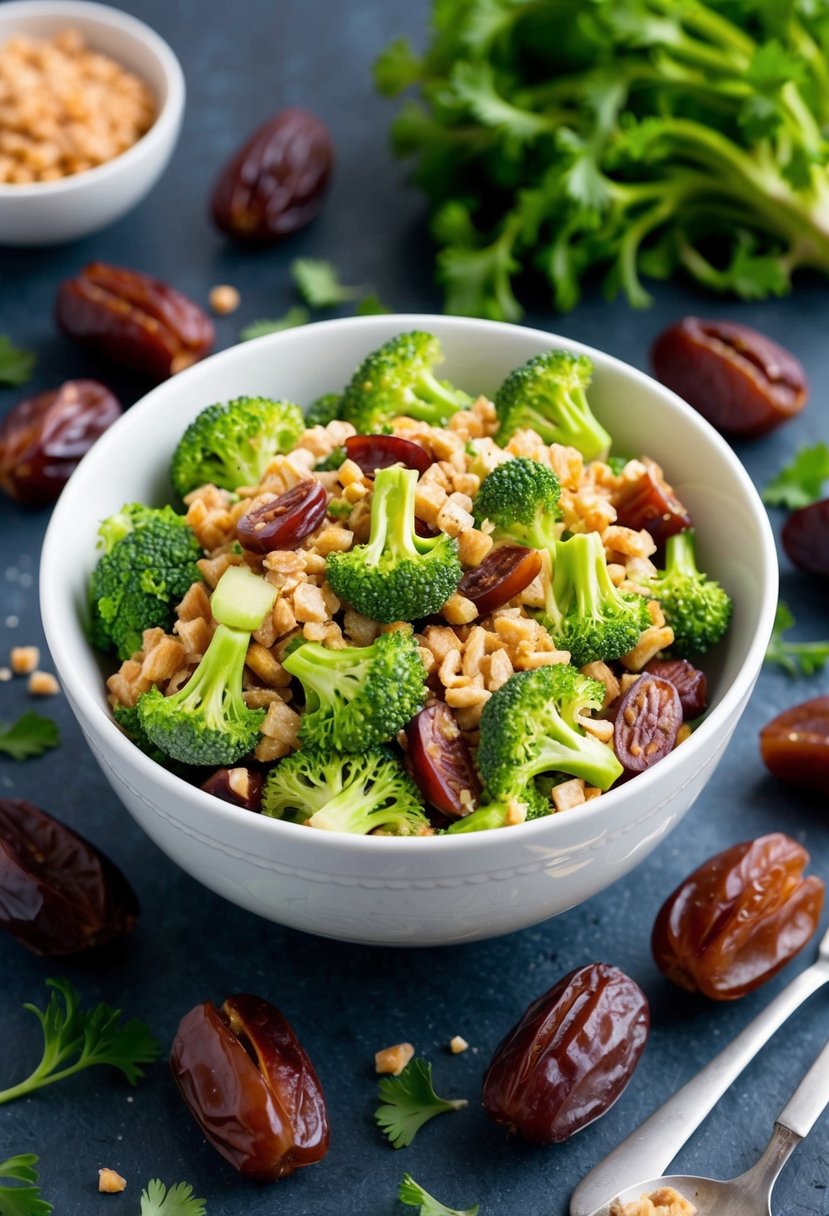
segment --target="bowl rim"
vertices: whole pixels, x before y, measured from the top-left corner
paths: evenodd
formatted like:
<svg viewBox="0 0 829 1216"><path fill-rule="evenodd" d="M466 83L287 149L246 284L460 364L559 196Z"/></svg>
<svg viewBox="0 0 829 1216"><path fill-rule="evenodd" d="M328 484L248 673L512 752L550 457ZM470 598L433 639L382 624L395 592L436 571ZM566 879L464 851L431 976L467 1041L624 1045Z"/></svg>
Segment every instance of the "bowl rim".
<svg viewBox="0 0 829 1216"><path fill-rule="evenodd" d="M587 829L614 826L613 809L627 798L647 799L652 788L671 776L674 766L712 748L751 690L759 672L771 632L778 598L778 567L773 531L758 493L742 463L719 433L672 390L623 360L560 334L508 323L438 314L403 313L369 317L354 317L322 321L234 345L175 375L177 388L216 360L240 362L246 350L276 348L300 334L355 331L355 341L392 326L427 329L438 322L443 329L463 331L471 328L483 334L508 334L517 329L540 340L539 350L552 349L557 343L591 358L599 366L657 390L670 407L686 417L718 451L742 489L761 538L762 591L757 628L736 678L680 749L629 782L567 813L567 823L577 814ZM140 751L123 733L77 671L54 615L61 600L61 585L54 578L64 520L71 521L74 500L83 500L82 482L74 472L56 504L46 532L41 555L40 601L46 640L62 681L70 690L70 701L80 706L80 717L99 733L99 737L125 765L174 796L186 790L201 814L215 816L229 827L245 823L253 833L289 833L306 832L303 826L257 814L225 802L172 774ZM373 856L412 856L419 851L461 849L471 852L486 851L503 838L498 830L446 836L414 837L371 837L335 832L317 832L319 851L359 853L367 848ZM120 434L132 427L167 394L172 380L164 381L140 399L98 439L79 465L79 470L91 469L106 460L109 449L120 443ZM513 826L525 846L549 846L563 817L554 815Z"/></svg>
<svg viewBox="0 0 829 1216"><path fill-rule="evenodd" d="M186 88L183 69L172 47L151 27L140 19L126 12L93 0L6 0L0 9L0 19L28 16L52 17L69 22L74 18L88 21L131 37L154 55L165 78L167 94L151 126L135 143L106 162L86 170L51 181L27 183L0 183L0 206L4 200L36 199L77 192L90 185L105 185L107 181L151 153L173 133L181 120L185 104Z"/></svg>

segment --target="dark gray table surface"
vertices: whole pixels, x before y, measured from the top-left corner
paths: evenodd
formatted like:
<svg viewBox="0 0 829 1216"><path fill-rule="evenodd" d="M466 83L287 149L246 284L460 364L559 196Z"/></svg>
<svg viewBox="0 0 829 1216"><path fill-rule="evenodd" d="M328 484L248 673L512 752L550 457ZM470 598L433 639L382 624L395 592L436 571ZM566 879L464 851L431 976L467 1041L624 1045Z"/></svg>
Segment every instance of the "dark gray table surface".
<svg viewBox="0 0 829 1216"><path fill-rule="evenodd" d="M95 1069L0 1110L0 1160L14 1152L39 1152L43 1192L60 1216L84 1216L100 1210L136 1215L140 1188L151 1177L192 1182L213 1216L355 1216L403 1213L394 1196L404 1169L449 1204L481 1203L482 1216L564 1216L570 1192L584 1173L730 1039L815 955L813 946L762 990L734 1004L716 1005L680 993L659 976L649 954L650 924L664 897L693 865L732 842L785 829L809 848L815 871L829 878L829 824L824 800L789 790L767 776L758 756L757 731L776 711L829 690L829 672L797 682L766 668L717 774L685 820L651 857L614 888L549 923L489 943L420 951L352 947L284 930L227 904L178 871L133 824L99 771L62 696L33 706L59 720L63 746L41 759L20 763L0 758L0 791L37 802L89 835L126 869L140 896L144 915L133 939L104 958L49 962L33 957L8 938L0 940L0 1088L26 1074L38 1056L38 1027L22 1002L44 1002L46 976L68 975L90 1004L102 998L149 1022L166 1049L182 1014L196 1002L250 989L282 1007L316 1062L327 1096L333 1133L325 1162L270 1188L243 1181L207 1146L159 1062L135 1091L111 1070ZM247 0L231 9L212 0L137 0L120 6L146 19L170 41L183 62L189 93L185 129L174 159L158 187L135 212L97 237L55 250L0 251L0 330L40 355L33 388L44 389L72 376L99 375L131 403L149 387L99 364L57 335L50 314L57 281L94 257L156 273L202 301L213 283L232 282L243 294L240 312L217 322L217 350L234 344L241 324L282 313L294 300L286 268L300 254L331 258L347 282L369 282L395 311L439 311L421 199L387 149L391 105L373 96L370 61L390 38L406 31L419 39L428 9L424 0L295 1ZM479 1108L480 1075L496 1043L528 1003L570 969L598 958L612 962L637 979L652 1000L653 1028L648 1048L629 1088L607 1116L563 1146L537 1150L512 1141ZM826 395L829 390L829 287L806 279L791 298L752 306L704 297L680 284L656 288L656 306L640 314L591 294L575 312L559 317L539 305L526 322L586 341L645 368L649 342L662 324L689 311L735 318L762 329L791 347L806 364L814 390L807 412L776 435L737 449L758 486L801 444L829 438ZM286 104L305 104L329 123L339 153L335 181L322 216L282 248L241 253L224 242L206 219L206 200L217 166L260 119ZM765 1143L774 1118L827 1035L829 994L820 993L798 1012L727 1094L678 1159L680 1167L729 1178L750 1165ZM433 1061L438 1091L471 1099L468 1111L429 1123L409 1150L392 1151L374 1127L374 1050L404 1039ZM49 511L24 509L0 502L0 665L14 644L43 643L37 596L38 553ZM796 1216L829 1211L829 1119L824 1118L787 1167L776 1190L775 1210ZM804 638L829 634L825 584L794 571L782 558L782 583ZM9 720L33 704L22 679L0 685L0 719ZM130 1182L124 1196L97 1197L97 1168L116 1167ZM445 1047L453 1034L464 1035L472 1049L454 1058ZM22 394L0 389L0 414Z"/></svg>

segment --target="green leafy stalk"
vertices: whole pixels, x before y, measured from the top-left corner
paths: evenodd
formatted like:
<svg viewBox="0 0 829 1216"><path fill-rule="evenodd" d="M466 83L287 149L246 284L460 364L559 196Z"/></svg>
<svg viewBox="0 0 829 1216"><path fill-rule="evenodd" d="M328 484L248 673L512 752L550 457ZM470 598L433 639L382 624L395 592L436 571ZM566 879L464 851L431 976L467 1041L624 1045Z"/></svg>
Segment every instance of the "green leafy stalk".
<svg viewBox="0 0 829 1216"><path fill-rule="evenodd" d="M43 1049L41 1061L29 1076L17 1084L0 1092L0 1106L96 1065L109 1065L120 1070L132 1086L143 1074L142 1066L155 1060L160 1053L160 1047L145 1024L137 1020L121 1023L121 1012L102 1003L89 1012L79 1008L79 996L68 981L60 979L47 979L47 984L54 990L44 1011L31 1004L23 1005L40 1021L43 1037Z"/></svg>
<svg viewBox="0 0 829 1216"><path fill-rule="evenodd" d="M193 1187L184 1181L167 1188L158 1178L150 1181L142 1192L140 1216L205 1216L206 1208L206 1200L193 1196Z"/></svg>
<svg viewBox="0 0 829 1216"><path fill-rule="evenodd" d="M50 718L40 715L33 711L27 711L11 725L0 724L0 752L4 752L15 759L21 760L40 755L47 750L59 746L59 730L57 724Z"/></svg>
<svg viewBox="0 0 829 1216"><path fill-rule="evenodd" d="M795 619L787 604L782 601L778 604L771 638L765 656L765 661L778 664L793 678L800 676L810 676L822 670L829 659L829 640L810 642L794 642L786 640L784 635L795 623Z"/></svg>
<svg viewBox="0 0 829 1216"><path fill-rule="evenodd" d="M793 510L809 505L821 498L825 482L829 479L829 445L820 441L813 446L801 448L789 463L785 465L767 485L761 494L766 505L780 506Z"/></svg>
<svg viewBox="0 0 829 1216"><path fill-rule="evenodd" d="M432 1084L431 1064L415 1057L398 1076L382 1077L377 1088L382 1103L375 1111L374 1119L395 1149L409 1146L417 1133L424 1124L437 1115L466 1107L469 1103L464 1099L450 1100L437 1097Z"/></svg>
<svg viewBox="0 0 829 1216"><path fill-rule="evenodd" d="M38 1186L38 1174L35 1168L38 1158L35 1154L20 1154L0 1163L0 1215L5 1216L48 1216L53 1210L53 1206L41 1198ZM6 1186L2 1183L5 1178L21 1185Z"/></svg>
<svg viewBox="0 0 829 1216"><path fill-rule="evenodd" d="M419 1207L420 1216L477 1216L479 1209L478 1205L463 1209L454 1209L448 1207L436 1199L414 1180L410 1174L405 1173L398 1189L398 1198L403 1204L413 1207Z"/></svg>

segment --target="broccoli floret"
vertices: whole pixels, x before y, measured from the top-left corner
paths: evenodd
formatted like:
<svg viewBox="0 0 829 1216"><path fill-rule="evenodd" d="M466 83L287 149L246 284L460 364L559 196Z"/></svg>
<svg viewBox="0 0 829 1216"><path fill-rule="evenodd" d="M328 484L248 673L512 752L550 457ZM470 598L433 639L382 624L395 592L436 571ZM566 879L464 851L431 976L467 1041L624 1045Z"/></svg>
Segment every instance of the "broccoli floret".
<svg viewBox="0 0 829 1216"><path fill-rule="evenodd" d="M121 659L127 659L141 647L143 630L156 627L167 630L172 623L175 605L183 598L190 586L202 578L195 562L204 555L195 535L184 519L169 507L155 509L138 504L129 504L100 524L99 546L103 551L90 577L88 595L90 618L89 631L92 644L101 651L115 650Z"/></svg>
<svg viewBox="0 0 829 1216"><path fill-rule="evenodd" d="M446 381L438 381L432 368L443 360L440 343L433 335L419 331L398 335L370 354L359 367L343 394L341 410L343 418L362 433L378 433L386 429L395 416L404 415L438 426L444 425L450 416L470 403L470 397Z"/></svg>
<svg viewBox="0 0 829 1216"><path fill-rule="evenodd" d="M624 771L611 748L582 730L576 718L585 710L601 708L605 689L600 683L581 674L572 666L560 664L516 673L490 697L482 713L477 761L489 801L504 803L511 798L526 802L533 779L542 774L563 773L582 778L590 784L605 791Z"/></svg>
<svg viewBox="0 0 829 1216"><path fill-rule="evenodd" d="M732 612L732 600L720 584L699 570L696 560L694 532L686 530L668 538L666 545L665 569L645 585L651 594L659 600L668 625L673 629L675 639L670 652L683 657L702 654L722 638L728 629Z"/></svg>
<svg viewBox="0 0 829 1216"><path fill-rule="evenodd" d="M187 775L184 767L163 752L152 743L141 725L136 705L131 707L118 703L113 708L113 717L124 733L136 747L156 763L183 777Z"/></svg>
<svg viewBox="0 0 829 1216"><path fill-rule="evenodd" d="M424 834L430 826L415 785L393 754L387 748L377 748L360 754L333 755L312 750L301 750L286 757L269 773L263 793L262 811L266 815L286 819L320 829L362 834L373 832L404 836Z"/></svg>
<svg viewBox="0 0 829 1216"><path fill-rule="evenodd" d="M341 394L332 392L317 398L308 408L305 414L305 426L309 428L319 425L324 427L341 417L341 408L342 398Z"/></svg>
<svg viewBox="0 0 829 1216"><path fill-rule="evenodd" d="M369 541L346 552L329 554L326 563L327 578L335 594L365 616L379 622L412 621L438 611L457 589L463 573L456 540L442 533L435 537L425 538L416 534L414 504L417 472L394 465L377 472L374 483Z"/></svg>
<svg viewBox="0 0 829 1216"><path fill-rule="evenodd" d="M176 693L166 697L157 686L141 695L137 703L139 724L152 744L169 756L185 764L214 767L233 764L256 746L265 709L248 709L243 698L242 678L251 633L260 626L275 597L275 588L244 567L230 567L218 582L211 603L214 617L219 621L207 650L187 683Z"/></svg>
<svg viewBox="0 0 829 1216"><path fill-rule="evenodd" d="M518 429L529 428L537 432L547 444L556 443L575 447L588 461L607 456L612 438L594 417L586 397L586 392L592 377L593 365L588 357L554 349L536 356L510 374L496 393L495 404L499 422L497 440L502 446Z"/></svg>
<svg viewBox="0 0 829 1216"><path fill-rule="evenodd" d="M306 425L302 411L293 403L265 398L241 397L224 404L213 404L204 409L186 429L174 452L171 468L171 481L181 498L199 486L210 483L227 490L233 490L240 486L255 486L259 484L266 467L274 456L292 449Z"/></svg>
<svg viewBox="0 0 829 1216"><path fill-rule="evenodd" d="M559 517L557 505L560 495L560 484L557 475L539 462L525 457L520 457L500 464L485 477L474 501L474 511L477 525L488 519L497 526L499 536L538 549L554 549L557 534L556 523Z"/></svg>
<svg viewBox="0 0 829 1216"><path fill-rule="evenodd" d="M579 667L589 662L619 658L634 647L642 631L651 624L646 599L640 595L620 592L613 584L608 571L604 547L598 532L575 535L556 544L552 588L553 611L546 610L544 622L559 646L570 651L572 664Z"/></svg>
<svg viewBox="0 0 829 1216"><path fill-rule="evenodd" d="M303 746L324 751L361 752L390 740L421 708L424 700L426 673L413 637L409 632L395 631L378 637L371 646L330 649L316 643L305 643L283 660L284 669L301 681L305 694L305 709L298 732Z"/></svg>

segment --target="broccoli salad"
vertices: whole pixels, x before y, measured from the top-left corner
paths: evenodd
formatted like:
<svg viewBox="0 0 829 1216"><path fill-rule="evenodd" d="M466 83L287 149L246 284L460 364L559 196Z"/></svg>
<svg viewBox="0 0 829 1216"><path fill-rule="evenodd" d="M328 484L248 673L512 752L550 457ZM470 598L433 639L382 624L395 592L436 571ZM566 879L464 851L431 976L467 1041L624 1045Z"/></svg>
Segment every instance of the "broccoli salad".
<svg viewBox="0 0 829 1216"><path fill-rule="evenodd" d="M158 763L232 804L326 831L405 836L453 834L513 825L575 808L650 766L682 742L706 708L706 678L695 662L727 631L732 604L726 591L697 566L692 520L655 461L611 455L612 439L593 414L587 396L593 368L588 357L557 350L542 353L511 373L493 397L471 396L435 374L443 354L434 335L400 333L366 358L345 388L315 401L306 414L291 402L249 396L206 407L186 429L171 459L171 481L184 510L130 503L100 525L98 558L89 584L89 635L94 647L122 661L106 682L113 716L133 743Z"/></svg>

